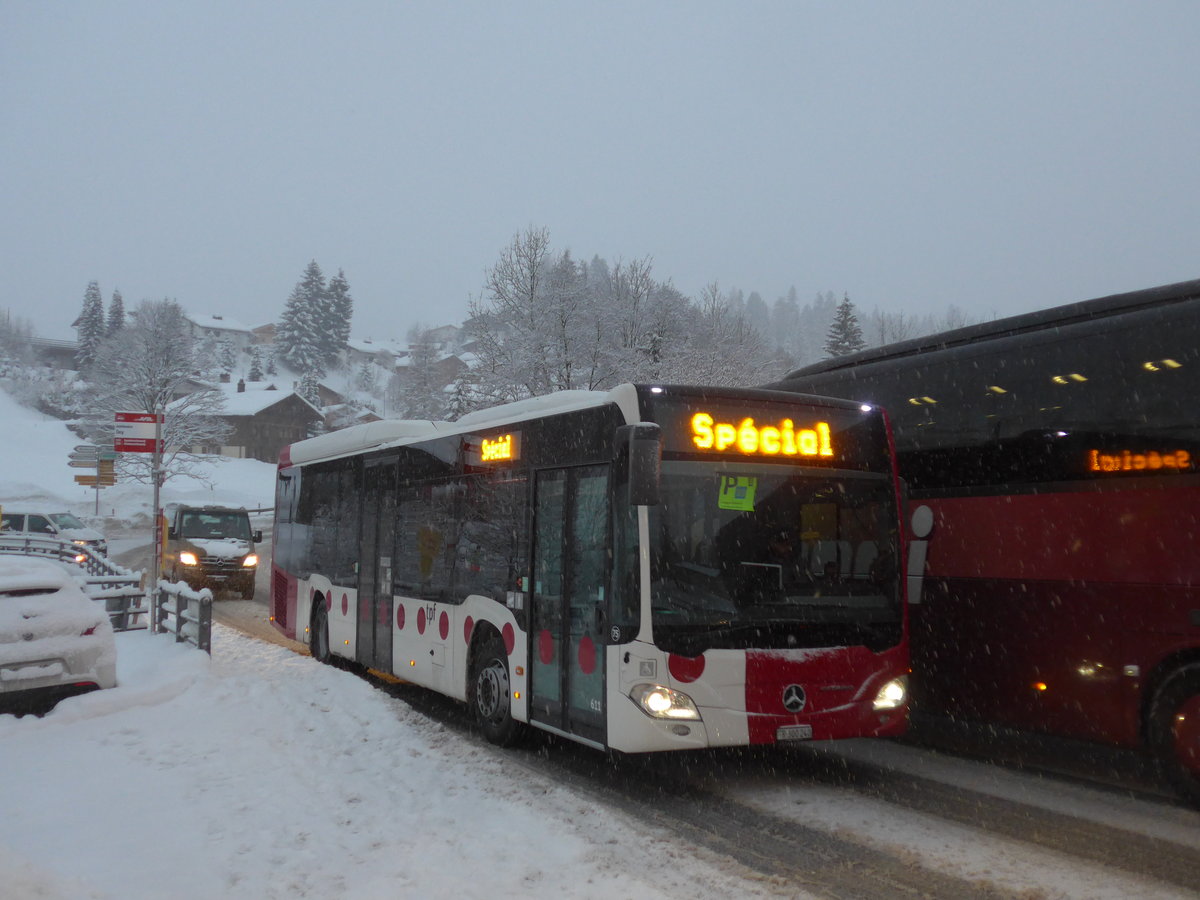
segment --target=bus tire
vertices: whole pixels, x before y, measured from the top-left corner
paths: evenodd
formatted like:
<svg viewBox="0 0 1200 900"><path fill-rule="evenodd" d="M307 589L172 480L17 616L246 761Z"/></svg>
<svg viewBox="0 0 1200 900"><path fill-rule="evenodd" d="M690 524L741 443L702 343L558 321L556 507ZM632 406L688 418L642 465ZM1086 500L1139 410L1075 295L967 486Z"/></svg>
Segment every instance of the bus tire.
<svg viewBox="0 0 1200 900"><path fill-rule="evenodd" d="M501 746L508 746L514 743L518 735L518 723L513 719L511 709L511 692L507 653L502 637L493 632L477 645L472 669L469 700L472 713L486 739L491 743Z"/></svg>
<svg viewBox="0 0 1200 900"><path fill-rule="evenodd" d="M331 656L328 623L324 600L318 595L314 600L314 607L309 635L309 647L312 657L323 664L331 664Z"/></svg>
<svg viewBox="0 0 1200 900"><path fill-rule="evenodd" d="M1170 676L1157 691L1151 704L1149 715L1149 743L1163 774L1180 795L1193 804L1200 805L1200 664L1191 664L1181 668Z"/></svg>

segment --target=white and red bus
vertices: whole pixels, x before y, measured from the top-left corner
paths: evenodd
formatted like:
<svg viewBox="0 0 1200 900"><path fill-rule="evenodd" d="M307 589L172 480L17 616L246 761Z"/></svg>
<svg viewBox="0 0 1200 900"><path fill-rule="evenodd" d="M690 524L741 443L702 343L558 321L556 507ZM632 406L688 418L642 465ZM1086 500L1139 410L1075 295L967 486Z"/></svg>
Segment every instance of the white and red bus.
<svg viewBox="0 0 1200 900"><path fill-rule="evenodd" d="M1200 802L1200 280L1062 306L870 350L800 369L775 386L885 405L892 417L900 470L913 502L932 510L923 596L911 597L915 708L1029 730L1153 750L1179 791Z"/></svg>
<svg viewBox="0 0 1200 900"><path fill-rule="evenodd" d="M607 392L565 392L470 414L453 423L380 421L317 437L284 448L278 469L272 590L272 620L287 636L307 642L317 659L344 658L469 703L487 739L504 745L528 725L596 747L635 752L899 734L906 728L908 655L897 481L886 418L880 411L857 404L766 391L625 384Z"/></svg>

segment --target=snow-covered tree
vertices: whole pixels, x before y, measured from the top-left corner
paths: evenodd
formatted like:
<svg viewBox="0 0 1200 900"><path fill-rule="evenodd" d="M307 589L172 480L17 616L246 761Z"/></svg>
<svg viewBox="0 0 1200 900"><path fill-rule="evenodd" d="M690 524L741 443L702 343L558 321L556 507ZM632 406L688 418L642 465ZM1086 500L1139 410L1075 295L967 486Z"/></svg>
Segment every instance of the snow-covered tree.
<svg viewBox="0 0 1200 900"><path fill-rule="evenodd" d="M378 389L379 372L378 368L372 360L366 359L361 364L355 376L355 388L360 393L373 395Z"/></svg>
<svg viewBox="0 0 1200 900"><path fill-rule="evenodd" d="M94 363L98 349L106 336L106 327L104 305L98 282L90 281L86 289L81 312L77 322L78 348L76 354L76 365L81 372L86 370Z"/></svg>
<svg viewBox="0 0 1200 900"><path fill-rule="evenodd" d="M224 405L224 395L215 388L195 390L193 344L180 307L172 300L142 303L134 321L102 344L88 373L92 394L83 428L92 440L110 442L115 434L115 412L165 413L163 466L165 477L190 477L207 482L205 463L218 459L206 451L221 444L230 428L220 416ZM142 482L150 482L151 453L121 453L116 469L122 477Z"/></svg>
<svg viewBox="0 0 1200 900"><path fill-rule="evenodd" d="M108 313L106 325L106 335L111 336L125 326L125 316L123 298L119 290L114 290Z"/></svg>
<svg viewBox="0 0 1200 900"><path fill-rule="evenodd" d="M330 318L328 356L327 361L331 363L334 357L347 346L350 338L353 302L343 270L339 269L337 275L330 279L327 290L328 296L328 313Z"/></svg>
<svg viewBox="0 0 1200 900"><path fill-rule="evenodd" d="M684 352L671 359L670 379L697 384L747 387L762 383L770 368L770 356L757 333L749 324L744 315L733 310L714 281L702 290L697 319L690 332Z"/></svg>
<svg viewBox="0 0 1200 900"><path fill-rule="evenodd" d="M442 419L446 414L445 384L439 375L436 365L439 360L438 347L433 343L431 329L416 325L409 333L409 354L406 365L399 369L393 377L395 383L391 386L396 414L402 418L419 419Z"/></svg>
<svg viewBox="0 0 1200 900"><path fill-rule="evenodd" d="M316 369L309 369L303 375L296 390L297 394L317 408L321 406L319 387L321 375Z"/></svg>
<svg viewBox="0 0 1200 900"><path fill-rule="evenodd" d="M303 276L292 291L276 329L275 344L277 357L297 371L306 373L312 371L322 376L327 370L328 329L331 323L327 314L328 295L324 277L318 264L314 259L306 268Z"/></svg>
<svg viewBox="0 0 1200 900"><path fill-rule="evenodd" d="M260 382L264 380L264 373L261 348L255 344L251 349L249 370L247 376L248 381L253 382Z"/></svg>
<svg viewBox="0 0 1200 900"><path fill-rule="evenodd" d="M866 343L855 312L854 304L844 295L843 300L838 304L833 322L827 334L824 350L829 357L845 356L866 348Z"/></svg>
<svg viewBox="0 0 1200 900"><path fill-rule="evenodd" d="M217 343L217 358L221 371L227 373L232 373L236 366L237 356L235 348L232 342L229 338L221 338Z"/></svg>

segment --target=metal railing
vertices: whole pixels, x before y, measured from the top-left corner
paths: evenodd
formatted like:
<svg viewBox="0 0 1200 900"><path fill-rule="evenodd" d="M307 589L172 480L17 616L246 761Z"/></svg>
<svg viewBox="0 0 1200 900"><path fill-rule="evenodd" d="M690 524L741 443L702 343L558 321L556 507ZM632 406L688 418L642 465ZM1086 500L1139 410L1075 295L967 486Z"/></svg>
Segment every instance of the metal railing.
<svg viewBox="0 0 1200 900"><path fill-rule="evenodd" d="M213 598L211 590L206 588L197 591L182 583L160 582L157 599L154 610L155 632L174 634L176 642L187 642L211 655L212 604Z"/></svg>

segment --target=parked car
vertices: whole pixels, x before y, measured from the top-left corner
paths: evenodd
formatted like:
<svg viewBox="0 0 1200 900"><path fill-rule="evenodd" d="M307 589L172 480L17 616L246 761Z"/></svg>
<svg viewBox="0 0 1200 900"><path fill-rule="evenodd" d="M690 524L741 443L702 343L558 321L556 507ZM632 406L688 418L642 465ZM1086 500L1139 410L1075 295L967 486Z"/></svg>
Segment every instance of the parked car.
<svg viewBox="0 0 1200 900"><path fill-rule="evenodd" d="M66 696L116 686L116 651L113 629L103 604L88 597L61 564L42 559L5 555L0 557L0 711L44 712Z"/></svg>
<svg viewBox="0 0 1200 900"><path fill-rule="evenodd" d="M46 535L72 541L77 544L88 546L101 555L107 555L107 542L103 534L87 526L69 512L58 512L42 509L11 509L7 506L0 506L0 534L21 534Z"/></svg>
<svg viewBox="0 0 1200 900"><path fill-rule="evenodd" d="M164 555L164 570L172 581L185 583L197 590L207 587L215 592L224 589L236 592L246 599L253 599L258 560L255 545L263 540L261 531L252 530L248 512L243 508L180 505L168 510L168 532Z"/></svg>

